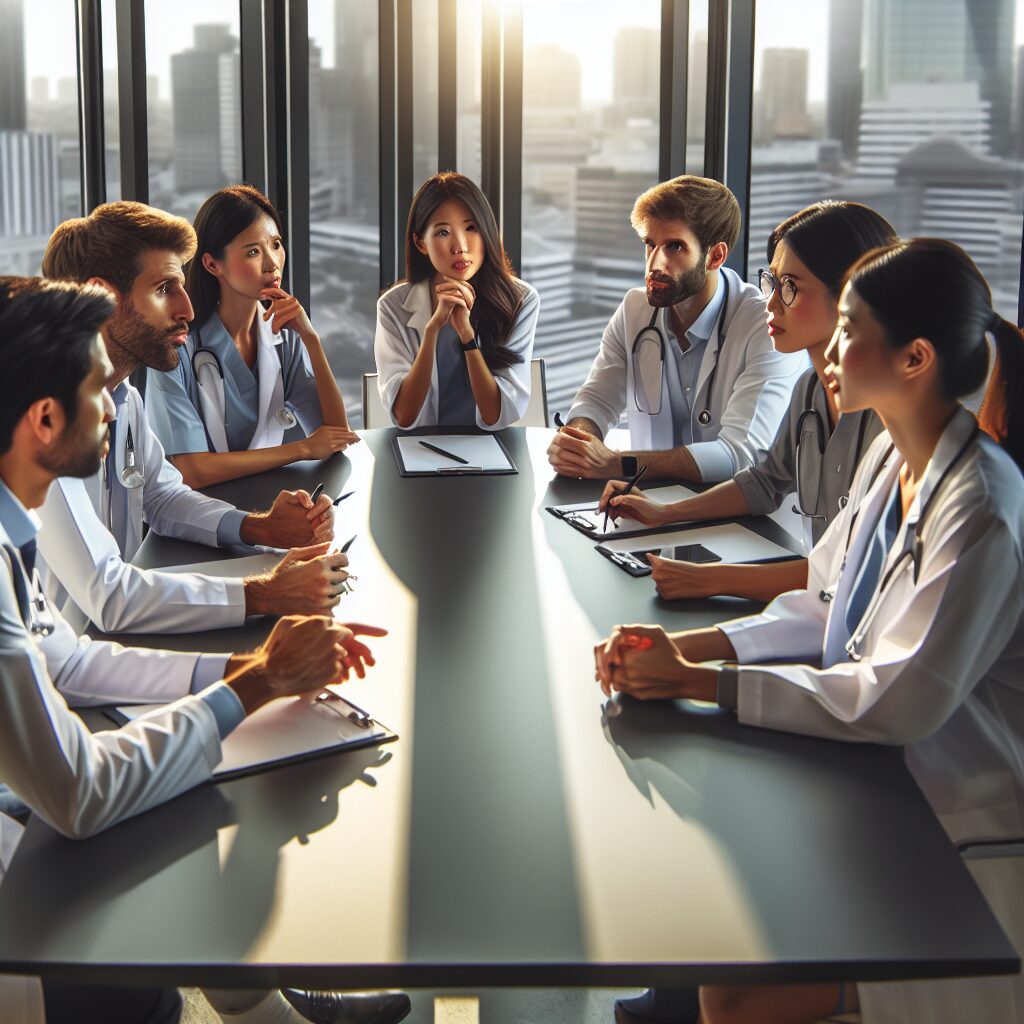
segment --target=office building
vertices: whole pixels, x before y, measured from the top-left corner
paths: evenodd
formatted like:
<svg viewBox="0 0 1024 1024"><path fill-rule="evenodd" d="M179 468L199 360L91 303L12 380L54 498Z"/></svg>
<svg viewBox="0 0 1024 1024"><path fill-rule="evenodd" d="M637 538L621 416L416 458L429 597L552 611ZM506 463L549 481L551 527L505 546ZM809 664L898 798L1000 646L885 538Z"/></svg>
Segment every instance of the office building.
<svg viewBox="0 0 1024 1024"><path fill-rule="evenodd" d="M1014 37L1016 0L874 0L868 5L866 86L865 99L870 102L891 97L893 87L911 83L978 83L980 99L988 105L992 153L1007 154L1011 141L1011 108L1013 88L1013 50L1005 42Z"/></svg>
<svg viewBox="0 0 1024 1024"><path fill-rule="evenodd" d="M42 236L40 255L46 238L60 219L61 205L58 140L53 134L0 129L0 237L27 236Z"/></svg>
<svg viewBox="0 0 1024 1024"><path fill-rule="evenodd" d="M863 75L861 63L864 9L864 0L830 0L829 12L826 117L827 136L841 143L844 159L851 162L856 159L860 111L863 95Z"/></svg>
<svg viewBox="0 0 1024 1024"><path fill-rule="evenodd" d="M215 189L238 177L240 168L236 152L226 153L226 146L236 147L240 136L240 100L237 82L237 41L226 24L195 25L193 48L171 56L171 78L173 117L173 160L175 189L179 192Z"/></svg>
<svg viewBox="0 0 1024 1024"><path fill-rule="evenodd" d="M579 57L556 44L537 44L528 48L524 56L523 97L524 113L550 109L579 111L581 107L581 69Z"/></svg>
<svg viewBox="0 0 1024 1024"><path fill-rule="evenodd" d="M767 143L774 139L805 139L811 136L811 125L808 108L808 81L809 53L806 49L784 48L768 48L763 51L755 133L758 142Z"/></svg>
<svg viewBox="0 0 1024 1024"><path fill-rule="evenodd" d="M619 29L615 37L613 71L612 109L609 113L617 122L623 124L631 120L657 120L660 100L660 33L655 29L636 26Z"/></svg>
<svg viewBox="0 0 1024 1024"><path fill-rule="evenodd" d="M887 99L866 100L862 109L857 167L857 174L862 177L890 180L894 179L898 160L915 146L943 136L958 138L962 143L979 155L990 153L990 104L981 99L977 82L898 85L891 85Z"/></svg>
<svg viewBox="0 0 1024 1024"><path fill-rule="evenodd" d="M23 0L0 0L0 81L0 130L24 130L27 126L26 77L24 46L24 25Z"/></svg>

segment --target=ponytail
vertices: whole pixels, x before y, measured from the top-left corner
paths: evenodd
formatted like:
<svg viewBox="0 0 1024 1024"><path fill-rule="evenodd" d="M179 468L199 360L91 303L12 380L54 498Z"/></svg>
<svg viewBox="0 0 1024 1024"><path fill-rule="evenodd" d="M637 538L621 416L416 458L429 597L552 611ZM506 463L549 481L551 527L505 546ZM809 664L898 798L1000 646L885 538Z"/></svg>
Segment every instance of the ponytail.
<svg viewBox="0 0 1024 1024"><path fill-rule="evenodd" d="M1023 471L1024 469L1024 334L1013 324L993 313L989 328L996 342L993 372L978 414L979 425L1003 447Z"/></svg>

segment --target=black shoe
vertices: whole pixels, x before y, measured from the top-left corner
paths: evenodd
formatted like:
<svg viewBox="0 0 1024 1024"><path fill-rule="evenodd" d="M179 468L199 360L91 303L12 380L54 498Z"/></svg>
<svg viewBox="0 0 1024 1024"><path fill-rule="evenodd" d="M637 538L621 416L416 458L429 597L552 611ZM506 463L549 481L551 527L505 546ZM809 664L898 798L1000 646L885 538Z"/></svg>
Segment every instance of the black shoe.
<svg viewBox="0 0 1024 1024"><path fill-rule="evenodd" d="M649 989L639 996L615 1000L614 1015L616 1024L697 1024L699 1017L699 999L697 987L674 989Z"/></svg>
<svg viewBox="0 0 1024 1024"><path fill-rule="evenodd" d="M312 1024L392 1024L405 1018L411 1010L411 1001L404 992L392 992L357 994L326 991L305 991L293 989L282 989L282 993L287 1001Z"/></svg>

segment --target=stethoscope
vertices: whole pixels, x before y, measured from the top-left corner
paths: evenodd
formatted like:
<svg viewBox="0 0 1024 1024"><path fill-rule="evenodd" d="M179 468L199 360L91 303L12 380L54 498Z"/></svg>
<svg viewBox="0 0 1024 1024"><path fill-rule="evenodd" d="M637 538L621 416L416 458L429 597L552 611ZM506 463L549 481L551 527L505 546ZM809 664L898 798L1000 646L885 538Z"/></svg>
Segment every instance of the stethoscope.
<svg viewBox="0 0 1024 1024"><path fill-rule="evenodd" d="M640 411L646 415L657 416L661 411L667 341L663 331L657 323L657 318L663 307L655 307L649 324L640 330L633 343L631 351L634 382L634 401ZM724 322L729 300L729 280L724 274L720 278L724 287L722 308L717 325L718 346L708 379L705 395L705 406L696 417L698 424L705 428L711 424L710 398L719 361L725 342ZM648 372L656 366L656 373Z"/></svg>
<svg viewBox="0 0 1024 1024"><path fill-rule="evenodd" d="M194 375L198 383L201 373L212 369L220 383L221 390L223 390L224 376L222 365L218 355L204 344L200 329L194 328L195 346L192 356L192 365ZM289 429L297 425L297 419L292 411L285 406L281 406L273 415L278 424L285 429ZM199 412L205 422L205 417L202 407Z"/></svg>
<svg viewBox="0 0 1024 1024"><path fill-rule="evenodd" d="M809 520L828 520L827 514L805 512L803 498L798 484L803 477L801 473L804 424L813 419L819 457L823 457L827 446L828 435L826 426L821 415L813 406L813 392L818 380L816 373L810 379L803 409L797 421L796 436L795 464L797 487L797 503L792 506L793 512ZM868 414L862 412L858 432L853 461L854 470L859 465L865 439L868 420ZM818 481L815 508L819 507L823 472L823 467L819 467ZM848 504L848 493L842 495L838 500L838 508L840 512Z"/></svg>
<svg viewBox="0 0 1024 1024"><path fill-rule="evenodd" d="M19 572L17 566L13 566L12 577L17 599L20 606L27 611L28 617L27 623L31 635L45 637L55 633L56 623L43 589L38 568L34 567L31 576L31 593L26 591L26 576L23 565Z"/></svg>
<svg viewBox="0 0 1024 1024"><path fill-rule="evenodd" d="M859 661L863 658L858 649L872 623L885 592L897 571L910 559L913 570L913 583L917 585L923 556L923 531L927 518L936 498L952 471L965 455L980 431L976 422L971 433L944 470L924 505L914 530L913 544L903 550L884 575L854 634L846 643L845 650L850 660ZM887 462L893 450L891 445L889 450L876 471L872 483ZM848 552L856 518L854 514L848 530L846 547ZM846 560L845 555L839 577L845 572Z"/></svg>

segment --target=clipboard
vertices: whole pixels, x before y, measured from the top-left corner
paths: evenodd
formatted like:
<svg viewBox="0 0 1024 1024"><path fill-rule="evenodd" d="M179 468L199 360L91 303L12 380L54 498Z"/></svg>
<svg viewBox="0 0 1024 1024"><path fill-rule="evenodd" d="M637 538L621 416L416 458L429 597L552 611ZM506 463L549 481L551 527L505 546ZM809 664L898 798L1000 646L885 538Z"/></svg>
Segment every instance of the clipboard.
<svg viewBox="0 0 1024 1024"><path fill-rule="evenodd" d="M312 704L300 698L280 698L265 705L248 717L222 741L222 760L212 772L213 781L222 781L344 750L360 748L398 740L396 735L328 686ZM108 718L122 725L168 706L163 704L121 705L105 712Z"/></svg>
<svg viewBox="0 0 1024 1024"><path fill-rule="evenodd" d="M401 477L426 477L476 475L513 475L519 471L500 437L490 433L472 434L401 434L394 436L392 444ZM459 457L460 462L425 446L421 442Z"/></svg>
<svg viewBox="0 0 1024 1024"><path fill-rule="evenodd" d="M594 540L610 540L621 537L663 533L675 526L689 526L691 523L669 524L654 526L646 526L638 521L625 517L614 520L609 516L607 532L602 530L604 513L597 513L598 501L593 501L546 507L547 511ZM697 492L681 485L671 485L645 490L645 495L655 501L665 504L696 496Z"/></svg>

